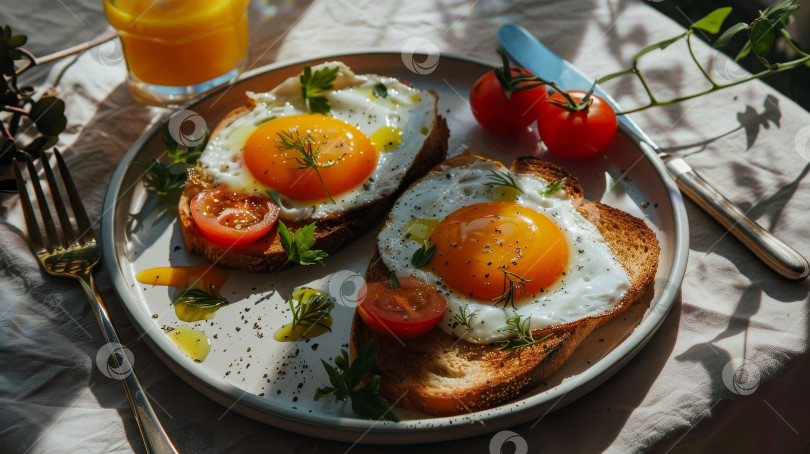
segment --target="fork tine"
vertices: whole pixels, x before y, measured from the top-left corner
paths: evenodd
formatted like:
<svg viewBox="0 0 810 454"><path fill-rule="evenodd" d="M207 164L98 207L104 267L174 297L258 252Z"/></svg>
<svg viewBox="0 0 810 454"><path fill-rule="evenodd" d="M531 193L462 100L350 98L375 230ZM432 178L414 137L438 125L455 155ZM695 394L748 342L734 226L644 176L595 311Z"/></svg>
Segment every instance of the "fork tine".
<svg viewBox="0 0 810 454"><path fill-rule="evenodd" d="M52 197L62 229L65 240L66 246L74 243L76 239L66 208L65 204L60 193L59 188L55 180L54 175L49 163L43 159L42 161L45 174Z"/></svg>
<svg viewBox="0 0 810 454"><path fill-rule="evenodd" d="M82 237L85 242L94 240L95 236L89 219L77 191L74 183L66 165L58 149L54 149L54 155L56 159L64 185L77 221L79 235Z"/></svg>
<svg viewBox="0 0 810 454"><path fill-rule="evenodd" d="M33 210L33 206L29 197L27 188L21 172L20 163L14 158L13 160L15 177L19 193L22 211L25 220L29 238L32 248L36 252L45 248L43 242L36 217Z"/></svg>
<svg viewBox="0 0 810 454"><path fill-rule="evenodd" d="M62 244L56 231L54 222L49 209L43 190L33 163L30 159L26 159L29 175L36 197L45 228L46 234L51 250L56 249L57 246L61 244L66 249L66 245Z"/></svg>

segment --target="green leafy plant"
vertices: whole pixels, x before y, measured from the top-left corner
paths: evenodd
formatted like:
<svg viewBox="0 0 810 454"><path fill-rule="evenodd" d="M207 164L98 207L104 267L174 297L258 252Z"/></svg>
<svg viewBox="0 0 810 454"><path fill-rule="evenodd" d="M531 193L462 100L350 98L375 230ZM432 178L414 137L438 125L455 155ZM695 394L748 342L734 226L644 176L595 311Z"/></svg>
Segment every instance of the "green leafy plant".
<svg viewBox="0 0 810 454"><path fill-rule="evenodd" d="M329 114L331 110L331 106L327 98L322 94L332 88L334 80L336 79L339 67L321 69L313 73L309 66L305 66L299 80L301 88L302 97L306 105L309 112L314 113Z"/></svg>
<svg viewBox="0 0 810 454"><path fill-rule="evenodd" d="M290 263L296 263L302 265L311 265L328 256L328 254L321 250L312 250L311 248L314 244L314 234L316 226L315 222L296 230L293 235L280 219L278 225L280 240L283 249L289 257L281 267L282 269Z"/></svg>
<svg viewBox="0 0 810 454"><path fill-rule="evenodd" d="M359 416L365 419L398 421L397 417L390 411L391 406L379 393L379 375L373 375L365 384L363 380L375 363L376 358L373 341L369 339L360 349L354 361L350 361L348 353L344 350L334 359L335 367L322 360L323 365L328 375L331 386L317 389L314 397L316 401L325 398L334 397L342 402L351 401L352 410Z"/></svg>
<svg viewBox="0 0 810 454"><path fill-rule="evenodd" d="M163 133L163 142L167 149L167 154L171 162L167 164L154 157L148 162L133 160L130 164L141 168L146 171L145 179L148 192L161 196L167 195L172 191L184 187L187 179L187 169L195 164L204 149L208 139L208 130L198 143L192 146L181 146L173 137L166 122L161 126Z"/></svg>
<svg viewBox="0 0 810 454"><path fill-rule="evenodd" d="M10 165L14 158L21 160L27 158L34 159L41 158L43 151L57 144L59 134L65 130L67 120L64 114L65 108L64 102L56 96L56 91L48 90L38 99L34 99L34 89L29 86L19 86L18 77L36 64L36 58L22 47L27 41L27 36L22 34L14 34L10 26L6 24L0 31L0 166ZM15 179L0 180L0 192L17 192ZM33 125L38 135L27 133L30 129L25 127L26 134L20 132L21 126ZM21 60L28 60L23 65L17 65Z"/></svg>
<svg viewBox="0 0 810 454"><path fill-rule="evenodd" d="M798 0L786 0L759 11L759 16L749 23L737 23L726 29L713 43L714 48L721 48L729 44L737 34L747 32L747 41L735 58L737 62L753 53L764 69L748 77L726 83L721 83L712 78L694 53L692 41L693 36L698 30L714 35L721 32L724 21L732 11L731 7L718 8L688 27L686 31L676 36L647 46L635 54L630 68L603 76L596 80L594 84L600 84L619 77L629 75L635 76L644 89L649 99L649 103L615 114L619 115L631 113L657 106L673 104L702 96L723 89L801 66L810 66L810 53L804 50L794 41L785 27L789 17L799 9ZM639 66L639 62L642 57L654 51L663 50L681 40L685 40L691 59L711 86L706 89L664 100L659 99L652 91L646 78ZM541 85L548 85L561 93L566 99L565 105L554 103L571 111L583 110L587 108L595 85L591 87L590 94L577 103L553 81L548 81L536 76L523 76L511 77L508 60L502 52L503 63L501 84L508 93L518 90L524 90ZM799 56L795 60L781 62L770 62L772 48L780 38Z"/></svg>
<svg viewBox="0 0 810 454"><path fill-rule="evenodd" d="M507 327L500 329L501 332L513 333L515 335L502 343L501 350L508 351L515 351L544 341L552 336L552 333L540 338L535 339L531 334L530 325L531 316L524 316L516 313L506 321Z"/></svg>

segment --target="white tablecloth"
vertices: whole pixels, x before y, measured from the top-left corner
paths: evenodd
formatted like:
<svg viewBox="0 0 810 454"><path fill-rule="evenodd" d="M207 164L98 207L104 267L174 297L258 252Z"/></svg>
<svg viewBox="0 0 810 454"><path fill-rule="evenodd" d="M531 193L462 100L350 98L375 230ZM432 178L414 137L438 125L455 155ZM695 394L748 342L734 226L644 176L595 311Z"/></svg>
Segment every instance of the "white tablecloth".
<svg viewBox="0 0 810 454"><path fill-rule="evenodd" d="M604 385L568 406L512 430L525 439L531 452L657 451L785 452L805 450L810 440L810 406L805 387L810 383L808 281L790 282L775 275L691 202L687 202L691 237L689 263L680 298L660 330L644 350ZM96 352L104 343L77 282L44 274L30 253L16 197L3 196L0 216L0 452L142 452L140 437L120 384L103 376L94 365ZM255 1L251 4L251 68L274 62L373 48L400 50L406 41L416 36L433 42L443 51L496 61L497 29L505 23L521 23L552 49L592 75L604 74L627 67L638 48L680 33L683 29L640 1L578 0L563 2L439 1L435 2ZM761 82L753 82L679 105L636 113L633 117L658 145L683 157L748 214L806 256L810 256L810 190L806 176L810 168L810 114ZM96 274L122 340L137 358L135 369L170 437L182 452L487 452L491 435L434 445L380 448L327 441L266 426L229 411L188 387L167 369L141 341L117 301L108 276L103 271ZM124 82L126 69L111 45L55 65L35 79L40 89L55 84L67 104L68 128L61 145L92 219L99 219L102 199L110 176L129 146L165 111L133 103ZM1 15L19 30L36 36L32 44L41 55L105 28L99 2L21 5ZM651 55L644 64L658 92L688 93L701 84L699 74L691 70L683 47L661 56ZM695 49L719 77L738 77L739 67L701 43ZM629 107L645 101L641 88L625 81L608 85L620 103ZM744 361L748 376L744 388L735 388L728 373Z"/></svg>

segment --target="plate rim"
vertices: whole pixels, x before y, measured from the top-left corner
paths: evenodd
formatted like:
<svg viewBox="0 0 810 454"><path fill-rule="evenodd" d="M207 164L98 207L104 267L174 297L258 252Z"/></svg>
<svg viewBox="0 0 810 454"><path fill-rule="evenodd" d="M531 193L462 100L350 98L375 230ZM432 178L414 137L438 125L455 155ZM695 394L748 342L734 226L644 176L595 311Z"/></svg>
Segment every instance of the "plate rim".
<svg viewBox="0 0 810 454"><path fill-rule="evenodd" d="M317 427L319 437L340 441L356 442L358 435L362 437L360 443L390 444L436 442L470 437L523 423L537 416L546 408L558 409L593 390L619 370L636 355L657 332L676 300L685 274L689 245L689 232L686 208L677 185L668 172L663 161L647 147L641 147L631 136L626 134L651 164L668 194L672 206L674 226L672 266L663 289L655 303L662 309L652 311L640 322L649 327L643 334L637 329L597 362L577 376L542 393L525 397L491 409L454 417L434 417L379 425L376 421L304 412L276 404L223 381L213 383L181 364L179 351L161 349L153 337L154 330L148 329L149 320L141 320L143 315L130 310L129 304L138 304L124 291L128 288L119 269L118 253L114 236L116 220L114 214L122 183L131 162L144 146L160 129L160 124L173 112L168 112L137 139L124 155L113 174L106 191L102 207L101 231L102 255L117 296L134 327L141 333L152 351L176 374L195 389L215 401L245 416L279 428L310 435ZM368 58L402 56L402 51L373 49L277 62L247 71L232 84L225 86L181 107L188 110L216 96L223 90L230 90L234 84L275 71L314 62L364 56ZM452 53L440 52L439 63L450 60L492 68L494 64L488 61ZM449 421L461 418L486 424L454 424ZM242 394L234 403L234 396Z"/></svg>

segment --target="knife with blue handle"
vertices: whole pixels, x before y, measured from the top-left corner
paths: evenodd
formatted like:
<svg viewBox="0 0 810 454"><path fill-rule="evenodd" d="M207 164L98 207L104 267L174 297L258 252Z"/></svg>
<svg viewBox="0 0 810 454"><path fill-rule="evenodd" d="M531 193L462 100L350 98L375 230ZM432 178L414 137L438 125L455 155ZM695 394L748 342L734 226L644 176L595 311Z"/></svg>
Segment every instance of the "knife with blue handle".
<svg viewBox="0 0 810 454"><path fill-rule="evenodd" d="M619 127L642 147L647 148L661 159L682 192L716 220L768 266L784 277L797 280L805 278L810 272L810 266L803 256L745 215L738 207L722 195L694 171L686 161L660 151L651 139L626 115L619 115L618 119ZM572 65L552 52L523 27L509 24L499 30L500 45L514 62L543 79L555 81L564 89L574 89L589 90L593 84L593 80L583 74ZM620 108L610 95L597 85L594 91L618 112Z"/></svg>

